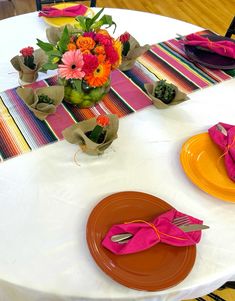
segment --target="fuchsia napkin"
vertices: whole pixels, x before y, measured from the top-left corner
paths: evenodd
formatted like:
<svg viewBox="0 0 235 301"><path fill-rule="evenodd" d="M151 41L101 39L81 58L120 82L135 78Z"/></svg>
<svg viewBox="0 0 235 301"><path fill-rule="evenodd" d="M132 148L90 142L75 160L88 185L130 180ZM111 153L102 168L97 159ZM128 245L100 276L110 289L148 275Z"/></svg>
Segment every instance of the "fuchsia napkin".
<svg viewBox="0 0 235 301"><path fill-rule="evenodd" d="M135 222L120 224L112 226L106 235L102 243L103 246L108 249L112 252L119 255L134 253L142 251L152 247L156 244L160 242L176 246L186 246L193 245L199 242L201 238L201 231L185 232L176 226L172 224L173 219L186 215L174 209L173 209L157 217L151 222ZM111 241L111 237L118 234L127 233L127 232L133 234L133 236L127 243L123 244ZM187 215L189 218L192 224L202 224L203 221Z"/></svg>
<svg viewBox="0 0 235 301"><path fill-rule="evenodd" d="M56 17L75 17L79 15L83 15L86 13L87 9L87 7L81 4L77 5L69 7L63 9L59 9L51 6L45 6L42 11L39 12L39 17L44 16L42 17L47 17L51 18Z"/></svg>
<svg viewBox="0 0 235 301"><path fill-rule="evenodd" d="M194 46L199 46L210 50L220 55L230 57L235 59L235 43L232 42L227 40L215 41L214 42L205 37L202 36L197 34L190 34L185 37L184 44Z"/></svg>
<svg viewBox="0 0 235 301"><path fill-rule="evenodd" d="M225 166L227 171L228 176L232 179L231 180L235 181L235 126L227 124L220 122L219 124L223 126L227 132L227 136L224 134L219 130L217 125L211 127L208 131L211 138L220 148L223 152L224 152L222 156L224 155Z"/></svg>

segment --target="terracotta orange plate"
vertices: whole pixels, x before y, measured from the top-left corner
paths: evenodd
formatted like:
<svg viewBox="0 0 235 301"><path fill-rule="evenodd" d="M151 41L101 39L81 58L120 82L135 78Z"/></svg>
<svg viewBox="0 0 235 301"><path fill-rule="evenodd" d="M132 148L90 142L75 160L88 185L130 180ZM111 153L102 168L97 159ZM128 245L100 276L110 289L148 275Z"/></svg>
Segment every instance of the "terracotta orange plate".
<svg viewBox="0 0 235 301"><path fill-rule="evenodd" d="M208 133L204 133L193 136L185 142L182 148L180 158L182 166L186 174L192 182L196 185L201 189L211 195L222 200L227 201L235 202L235 184L228 176L225 168L224 161L223 153L211 139Z"/></svg>
<svg viewBox="0 0 235 301"><path fill-rule="evenodd" d="M145 193L129 191L130 192L121 192L110 195L97 204L97 205L90 214L87 225L87 241L90 252L99 267L108 275L113 279L123 285L133 289L151 291L163 290L179 283L187 276L193 267L196 255L196 246L180 247L176 247L160 243L149 249L139 253L124 255L115 255L101 245L103 239L109 229L112 225L136 219L143 219L150 222L155 217L173 208L164 201L154 196Z"/></svg>

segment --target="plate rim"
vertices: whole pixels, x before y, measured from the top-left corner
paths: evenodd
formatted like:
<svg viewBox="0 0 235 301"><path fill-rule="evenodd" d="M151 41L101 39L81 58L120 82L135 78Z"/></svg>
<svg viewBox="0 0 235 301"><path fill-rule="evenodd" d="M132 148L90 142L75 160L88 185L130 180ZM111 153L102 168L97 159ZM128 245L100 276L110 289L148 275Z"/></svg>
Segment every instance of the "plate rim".
<svg viewBox="0 0 235 301"><path fill-rule="evenodd" d="M62 17L50 18L43 16L42 15L42 19L49 25L53 27L57 27L58 28L62 26L64 26L68 24L75 25L73 24L78 24L74 17ZM59 7L61 7L63 5L66 7L64 8L75 6L79 4L78 2L78 4L70 2L65 2L61 3L58 3L54 5L51 6L56 8ZM70 22L68 22L64 21L63 24L57 25L53 22L53 20L64 19L66 18L66 19L70 19ZM87 7L87 11L85 15L83 16L86 16L90 11L94 16L94 14L93 10L89 7L85 5L83 5Z"/></svg>
<svg viewBox="0 0 235 301"><path fill-rule="evenodd" d="M235 195L233 200L229 199L226 198L219 194L219 197L218 194L211 192L211 188L207 189L207 185L205 188L205 185L201 184L200 180L193 172L188 172L189 170L191 171L192 170L191 168L187 169L186 167L190 166L187 164L185 158L188 157L184 154L188 153L185 151L189 144L196 139L200 137L204 138L207 137L210 139L209 135L207 132L203 132L192 136L186 140L183 144L181 148L180 155L180 160L182 168L187 177L191 180L192 183L203 191L210 195L220 200L222 200L230 203L234 203L235 201Z"/></svg>
<svg viewBox="0 0 235 301"><path fill-rule="evenodd" d="M198 46L188 45L186 44L184 45L185 53L187 56L189 58L194 62L202 65L203 66L213 69L230 70L235 68L235 59L227 57L229 59L233 60L234 62L228 66L211 64L206 62L204 62L197 58L194 53L192 54L190 53L192 53L191 49L197 49ZM207 33L208 34L204 34L200 35L203 37L210 38L211 37L213 41L213 37L215 37L215 40L227 40L232 42L235 43L235 40L232 39L227 37L223 37L223 36L212 33L211 34ZM214 53L213 53L214 55L221 56L221 55Z"/></svg>
<svg viewBox="0 0 235 301"><path fill-rule="evenodd" d="M156 199L161 201L168 206L169 210L173 208L170 204L163 200L153 195L147 193L136 191L122 191L120 192L113 193L105 197L99 202L95 206L90 213L87 221L86 234L86 239L89 251L92 257L95 261L98 267L107 275L114 280L120 284L124 285L124 286L132 289L150 291L159 291L164 290L177 285L185 279L191 271L195 263L196 257L196 245L184 247L186 251L185 256L183 263L187 260L191 262L190 266L187 266L187 271L185 275L173 284L166 286L161 286L161 288L156 287L156 283L155 285L151 283L147 285L140 282L138 285L130 283L128 280L124 280L120 277L114 273L111 273L105 264L101 264L99 252L94 252L95 243L92 249L91 235L89 234L92 220L93 216L96 212L97 208L101 207L103 202L108 202L109 198L119 194L126 193L136 193L149 196ZM182 265L178 273L182 273L183 268L186 266L182 264ZM170 280L168 278L168 282L172 282Z"/></svg>

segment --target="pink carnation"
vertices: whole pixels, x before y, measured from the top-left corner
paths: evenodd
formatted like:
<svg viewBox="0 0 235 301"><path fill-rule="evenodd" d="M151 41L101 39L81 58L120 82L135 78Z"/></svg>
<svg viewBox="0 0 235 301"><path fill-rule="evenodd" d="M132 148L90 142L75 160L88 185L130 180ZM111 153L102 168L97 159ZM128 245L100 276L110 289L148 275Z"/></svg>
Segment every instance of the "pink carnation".
<svg viewBox="0 0 235 301"><path fill-rule="evenodd" d="M85 32L83 35L83 37L89 37L93 39L94 40L95 39L95 35L97 35L93 32Z"/></svg>
<svg viewBox="0 0 235 301"><path fill-rule="evenodd" d="M84 64L82 70L86 75L92 73L98 66L99 65L98 60L96 56L91 54L83 54L83 58Z"/></svg>
<svg viewBox="0 0 235 301"><path fill-rule="evenodd" d="M101 34L97 33L99 34L96 34L95 39L97 42L103 45L111 45L112 43L111 38L109 36Z"/></svg>
<svg viewBox="0 0 235 301"><path fill-rule="evenodd" d="M117 51L114 49L112 45L107 45L106 47L105 45L105 50L107 59L110 61L111 65L115 64L116 62L119 58Z"/></svg>

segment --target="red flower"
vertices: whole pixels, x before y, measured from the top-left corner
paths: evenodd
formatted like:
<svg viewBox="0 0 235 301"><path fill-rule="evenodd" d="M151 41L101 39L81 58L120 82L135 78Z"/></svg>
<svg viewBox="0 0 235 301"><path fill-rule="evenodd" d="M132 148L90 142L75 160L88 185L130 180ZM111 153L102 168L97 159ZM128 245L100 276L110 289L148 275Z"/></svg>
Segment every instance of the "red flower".
<svg viewBox="0 0 235 301"><path fill-rule="evenodd" d="M105 126L109 125L110 121L108 116L106 115L99 115L96 120L97 124L98 125L102 127L106 127Z"/></svg>
<svg viewBox="0 0 235 301"><path fill-rule="evenodd" d="M82 69L85 73L85 75L92 73L98 66L99 65L98 60L98 59L95 55L89 54L83 54L83 58L84 64Z"/></svg>
<svg viewBox="0 0 235 301"><path fill-rule="evenodd" d="M110 61L111 65L114 65L119 58L118 54L112 45L106 45L105 48L106 56L109 61Z"/></svg>
<svg viewBox="0 0 235 301"><path fill-rule="evenodd" d="M21 53L23 57L32 56L34 51L34 48L29 46L28 47L21 49L20 52Z"/></svg>
<svg viewBox="0 0 235 301"><path fill-rule="evenodd" d="M128 41L129 41L130 37L130 34L127 32L126 32L120 36L119 39L123 44Z"/></svg>
<svg viewBox="0 0 235 301"><path fill-rule="evenodd" d="M106 35L100 34L98 33L97 35L96 33L95 40L102 45L111 45L112 43L111 37Z"/></svg>

